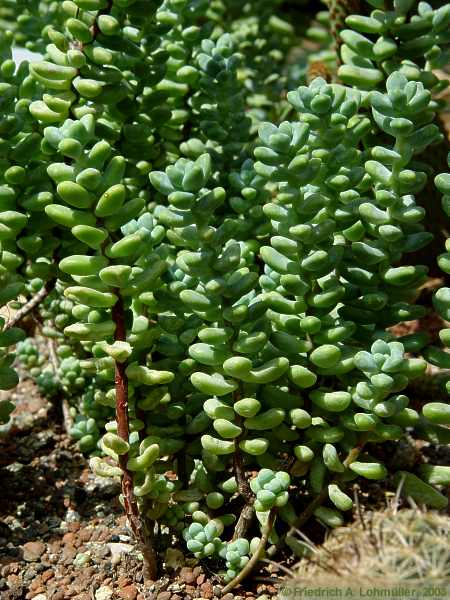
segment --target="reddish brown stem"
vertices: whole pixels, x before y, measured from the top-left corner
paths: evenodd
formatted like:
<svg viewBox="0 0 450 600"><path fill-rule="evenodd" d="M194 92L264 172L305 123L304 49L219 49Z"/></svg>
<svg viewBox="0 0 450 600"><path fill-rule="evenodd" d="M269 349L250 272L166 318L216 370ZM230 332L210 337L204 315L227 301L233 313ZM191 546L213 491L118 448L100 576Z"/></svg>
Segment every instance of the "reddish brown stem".
<svg viewBox="0 0 450 600"><path fill-rule="evenodd" d="M119 465L122 471L122 479L121 484L125 510L130 526L142 552L144 565L143 570L144 579L155 581L157 576L157 557L151 539L151 531L147 531L145 522L141 515L133 489L133 478L127 466L128 454L119 455ZM128 442L129 438L128 393L128 381L126 373L126 364L115 361L116 418L118 435L124 440ZM115 324L115 341L126 341L126 331L123 301L119 290L115 290L118 299L112 310L112 317Z"/></svg>
<svg viewBox="0 0 450 600"><path fill-rule="evenodd" d="M245 504L241 512L234 531L233 540L246 536L246 534L252 523L254 515L253 505L254 501L254 497L246 477L242 455L237 442L236 445L236 449L233 458L233 469L238 486L239 493L245 499Z"/></svg>
<svg viewBox="0 0 450 600"><path fill-rule="evenodd" d="M243 497L247 503L253 503L254 497L252 492L247 478L245 472L245 468L242 455L237 441L236 445L236 449L233 455L233 468L239 492Z"/></svg>
<svg viewBox="0 0 450 600"><path fill-rule="evenodd" d="M244 498L245 504L241 512L234 531L233 540L246 536L246 534L252 523L254 515L253 505L254 501L254 495L250 487L248 479L246 475L244 461L239 445L239 443L245 433L242 434L242 435L235 439L235 450L233 456L233 470L240 495ZM239 417L237 424L242 425L242 419Z"/></svg>

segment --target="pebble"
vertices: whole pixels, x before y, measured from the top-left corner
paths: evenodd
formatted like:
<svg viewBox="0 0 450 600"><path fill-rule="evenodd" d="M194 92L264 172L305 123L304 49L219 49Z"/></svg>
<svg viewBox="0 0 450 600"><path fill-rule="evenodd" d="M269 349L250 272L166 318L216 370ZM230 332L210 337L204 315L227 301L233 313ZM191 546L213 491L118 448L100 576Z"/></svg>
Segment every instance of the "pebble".
<svg viewBox="0 0 450 600"><path fill-rule="evenodd" d="M212 599L214 595L213 587L211 583L209 582L204 582L206 583L202 583L200 587L203 597L207 599L208 600Z"/></svg>
<svg viewBox="0 0 450 600"><path fill-rule="evenodd" d="M82 542L87 542L90 540L92 533L92 529L90 529L84 528L86 529L82 529L79 533L79 537Z"/></svg>
<svg viewBox="0 0 450 600"><path fill-rule="evenodd" d="M187 567L183 567L180 571L180 578L187 584L192 584L196 580L196 576L191 568Z"/></svg>
<svg viewBox="0 0 450 600"><path fill-rule="evenodd" d="M75 558L76 554L77 556L77 551L75 547L71 545L66 545L63 550L62 554L62 558L66 565L67 564L72 563Z"/></svg>
<svg viewBox="0 0 450 600"><path fill-rule="evenodd" d="M80 519L80 515L75 511L73 509L69 508L66 513L65 518L66 523L79 523Z"/></svg>
<svg viewBox="0 0 450 600"><path fill-rule="evenodd" d="M47 595L43 593L41 593L33 597L33 600L47 600Z"/></svg>
<svg viewBox="0 0 450 600"><path fill-rule="evenodd" d="M111 599L113 594L113 590L108 586L101 586L96 590L95 595L95 600L109 600Z"/></svg>
<svg viewBox="0 0 450 600"><path fill-rule="evenodd" d="M123 554L130 553L133 549L133 545L117 542L107 543L107 546L111 555L112 559L111 561L113 565L117 565L120 561Z"/></svg>
<svg viewBox="0 0 450 600"><path fill-rule="evenodd" d="M24 544L23 549L23 557L25 561L30 562L34 562L38 560L42 555L45 551L46 547L42 542L35 541L31 541Z"/></svg>
<svg viewBox="0 0 450 600"><path fill-rule="evenodd" d="M65 533L62 539L62 540L64 544L68 544L75 545L76 539L75 533L73 532L67 532L69 533Z"/></svg>
<svg viewBox="0 0 450 600"><path fill-rule="evenodd" d="M125 600L136 600L137 594L137 590L135 585L131 584L119 590L118 595Z"/></svg>
<svg viewBox="0 0 450 600"><path fill-rule="evenodd" d="M171 596L172 596L171 592L167 591L162 591L164 592L160 592L157 597L157 600L170 600Z"/></svg>
<svg viewBox="0 0 450 600"><path fill-rule="evenodd" d="M43 572L41 576L41 580L45 583L54 577L54 571L51 569L47 569L47 570Z"/></svg>

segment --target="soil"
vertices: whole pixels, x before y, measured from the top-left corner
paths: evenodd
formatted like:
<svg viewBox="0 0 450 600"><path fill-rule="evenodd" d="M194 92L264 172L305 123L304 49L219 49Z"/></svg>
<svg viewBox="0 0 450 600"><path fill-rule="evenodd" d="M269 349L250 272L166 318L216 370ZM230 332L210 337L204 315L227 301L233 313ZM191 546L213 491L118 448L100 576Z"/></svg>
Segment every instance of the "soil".
<svg viewBox="0 0 450 600"><path fill-rule="evenodd" d="M176 548L169 549L164 557L165 571L160 579L153 584L143 583L139 556L134 549L133 540L118 500L119 491L117 483L93 475L89 468L87 459L81 454L62 428L62 415L40 395L32 382L25 378L11 395L16 407L9 424L0 428L0 595L3 600L202 600L219 599L221 587L217 576ZM244 586L225 596L221 600L267 600L276 594L277 565L265 564Z"/></svg>

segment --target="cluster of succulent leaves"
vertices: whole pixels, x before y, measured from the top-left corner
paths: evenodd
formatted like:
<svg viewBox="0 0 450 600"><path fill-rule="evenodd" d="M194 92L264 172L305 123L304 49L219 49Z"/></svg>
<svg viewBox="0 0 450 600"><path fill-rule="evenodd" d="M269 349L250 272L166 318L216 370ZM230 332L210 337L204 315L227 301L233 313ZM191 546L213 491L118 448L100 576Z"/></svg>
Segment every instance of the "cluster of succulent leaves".
<svg viewBox="0 0 450 600"><path fill-rule="evenodd" d="M76 395L72 435L91 456L91 467L100 476L120 478L128 472L141 518L183 537L195 557L223 559L229 581L248 563L258 543L232 534L245 503L257 517L251 531L278 545L310 501L322 498L313 515L328 527L340 526L353 506L350 488L356 477L379 481L391 475L376 455L377 444L398 440L411 428L427 440L448 442L449 407L430 402L420 414L409 406L408 383L425 372L427 361L449 368L448 353L429 346L425 334L394 336L391 326L424 316L424 307L414 303L418 288L427 280L427 268L407 259L433 237L422 224L426 212L415 200L433 172L416 156L442 140L434 119L439 103L432 95L443 88L431 71L444 62L449 43L450 4L434 10L427 4L395 0L391 11L377 0L366 1L369 14L347 16L341 34L339 84L318 77L305 86L305 71L288 66L285 55L294 42L295 26L281 17L277 2L207 0L68 0L30 3L16 27L16 41L43 53L43 60L16 67L10 56L15 35L1 33L0 210L0 304L18 308L26 298L52 284L54 290L41 305L42 333L59 343L57 382L65 394ZM450 482L449 472L427 464L417 474L401 472L396 476L413 499L440 509L448 502L437 487ZM0 331L0 386L10 388L17 382L8 348L24 337L17 327ZM118 372L128 389L128 435L114 418ZM28 339L17 350L32 374L41 361ZM450 290L443 287L436 295L436 310L448 317ZM450 193L449 174L435 178L448 213ZM5 420L12 406L0 404L0 419ZM450 273L448 257L443 254L438 263ZM310 30L325 46L331 37ZM15 10L6 2L2 18ZM442 342L449 343L448 330L442 330ZM320 14L322 25L333 17ZM238 508L224 515L227 505Z"/></svg>

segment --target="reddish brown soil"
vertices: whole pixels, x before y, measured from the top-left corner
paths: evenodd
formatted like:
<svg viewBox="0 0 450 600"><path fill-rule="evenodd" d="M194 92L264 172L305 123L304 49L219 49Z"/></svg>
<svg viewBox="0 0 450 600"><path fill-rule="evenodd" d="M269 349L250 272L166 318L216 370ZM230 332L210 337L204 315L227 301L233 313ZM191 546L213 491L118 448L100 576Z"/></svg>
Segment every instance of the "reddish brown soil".
<svg viewBox="0 0 450 600"><path fill-rule="evenodd" d="M158 582L144 585L141 574L141 562L133 547L133 542L118 500L119 489L116 483L96 477L90 472L86 458L76 450L75 446L61 428L61 418L57 410L40 397L30 380L24 380L13 394L17 407L13 415L12 424L0 434L0 594L1 600L171 600L218 599L220 595L219 578L205 565L199 565L196 560L177 549L170 549L164 556L165 568ZM276 593L276 566L266 565L249 582L222 598L248 600L270 598Z"/></svg>

